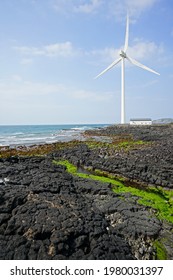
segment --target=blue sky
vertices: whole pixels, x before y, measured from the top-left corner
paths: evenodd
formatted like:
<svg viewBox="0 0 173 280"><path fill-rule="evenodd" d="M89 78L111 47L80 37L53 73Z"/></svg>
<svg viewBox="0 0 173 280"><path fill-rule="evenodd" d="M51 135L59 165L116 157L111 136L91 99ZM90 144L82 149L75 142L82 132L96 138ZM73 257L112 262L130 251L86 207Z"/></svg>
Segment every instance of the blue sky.
<svg viewBox="0 0 173 280"><path fill-rule="evenodd" d="M126 122L131 118L149 117L153 119L168 117L173 117L173 4L172 0L30 0L0 0L0 120L0 124L59 124L82 123L120 123L121 67L117 66L96 80L92 79L103 70L118 57L119 50L123 47L125 35L126 15L128 7L130 19L129 55L135 59L160 73L160 77L151 73L126 63Z"/></svg>

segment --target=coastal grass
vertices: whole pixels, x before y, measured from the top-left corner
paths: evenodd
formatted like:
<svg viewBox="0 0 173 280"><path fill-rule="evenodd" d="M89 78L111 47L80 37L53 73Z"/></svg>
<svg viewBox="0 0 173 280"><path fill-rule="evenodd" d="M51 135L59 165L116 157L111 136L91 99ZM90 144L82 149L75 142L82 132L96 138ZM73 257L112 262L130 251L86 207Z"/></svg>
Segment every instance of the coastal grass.
<svg viewBox="0 0 173 280"><path fill-rule="evenodd" d="M82 177L80 178L85 178L112 184L112 190L116 193L129 193L134 196L138 197L138 203L142 205L147 206L155 210L158 218L173 223L173 191L164 190L160 187L161 188L153 187L149 187L145 189L140 189L136 187L126 186L124 185L123 180L112 178L111 179L112 175L108 176L108 174L107 173L105 177L103 171L101 171L97 170L97 175L91 174L86 174L78 171L77 167L70 163L69 161L65 160L55 161L54 159L53 163L61 165L66 166L68 172L75 176Z"/></svg>

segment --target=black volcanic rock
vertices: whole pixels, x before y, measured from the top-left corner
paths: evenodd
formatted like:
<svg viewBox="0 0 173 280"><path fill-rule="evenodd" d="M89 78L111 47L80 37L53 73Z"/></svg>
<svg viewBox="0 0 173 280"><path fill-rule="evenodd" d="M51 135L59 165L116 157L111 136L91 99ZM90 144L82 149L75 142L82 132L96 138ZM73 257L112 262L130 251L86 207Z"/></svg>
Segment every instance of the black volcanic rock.
<svg viewBox="0 0 173 280"><path fill-rule="evenodd" d="M81 188L78 188L78 182L74 181L72 176L65 172L63 167L54 165L48 160L41 158L21 158L17 163L10 160L4 160L2 168L4 176L8 177L8 182L1 187L0 192L1 196L0 205L0 259L133 259L134 257L128 244L123 237L118 236L111 228L108 221L105 217L104 213L97 208L92 198L81 192ZM94 184L90 187L94 190ZM100 184L98 191L102 187Z"/></svg>
<svg viewBox="0 0 173 280"><path fill-rule="evenodd" d="M159 238L164 241L168 254L168 258L173 259L172 248L172 225L157 219L155 215L155 211L148 207L138 205L137 198L129 193L114 194L111 184L98 182L73 176L68 173L65 167L53 164L52 159L67 159L78 167L85 166L95 169L99 169L124 176L135 182L158 185L169 189L173 189L173 131L171 126L165 126L137 127L117 126L95 131L96 135L102 134L107 136L128 137L139 140L148 140L150 145L128 150L111 151L101 148L92 149L83 143L55 151L45 157L22 157L16 156L5 158L0 158L0 259L49 259L53 260L96 259L104 260L109 259L154 259L156 253L152 242Z"/></svg>
<svg viewBox="0 0 173 280"><path fill-rule="evenodd" d="M110 153L108 149L98 148L93 150L88 148L85 144L81 145L80 148L76 147L72 147L68 149L62 150L52 154L53 157L62 157L69 160L76 165L82 165L92 167L93 169L98 169L121 175L132 180L138 180L148 184L152 184L168 188L173 190L173 125L164 125L160 126L120 126L113 126L103 129L99 129L95 131L88 131L87 134L91 136L96 135L104 135L115 138L120 136L124 139L128 138L136 140L143 140L150 145L132 149L127 150L129 151L119 151Z"/></svg>

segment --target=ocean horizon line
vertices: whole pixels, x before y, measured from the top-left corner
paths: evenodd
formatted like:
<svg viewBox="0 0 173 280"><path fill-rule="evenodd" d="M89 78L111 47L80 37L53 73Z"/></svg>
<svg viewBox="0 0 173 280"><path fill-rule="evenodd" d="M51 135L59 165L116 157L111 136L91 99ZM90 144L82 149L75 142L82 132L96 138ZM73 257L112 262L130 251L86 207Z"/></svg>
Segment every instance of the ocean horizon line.
<svg viewBox="0 0 173 280"><path fill-rule="evenodd" d="M47 124L41 123L43 124L0 124L0 126L52 126L65 125L63 126L68 125L66 126L75 125L113 125L113 123L60 123L52 124L54 123ZM119 123L114 123L117 124Z"/></svg>

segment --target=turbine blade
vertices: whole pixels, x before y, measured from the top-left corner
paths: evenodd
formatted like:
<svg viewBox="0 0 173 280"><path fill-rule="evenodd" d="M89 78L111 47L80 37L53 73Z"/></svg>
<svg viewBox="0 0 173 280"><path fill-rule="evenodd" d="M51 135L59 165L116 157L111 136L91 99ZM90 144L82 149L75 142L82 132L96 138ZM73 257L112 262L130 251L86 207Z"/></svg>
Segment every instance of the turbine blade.
<svg viewBox="0 0 173 280"><path fill-rule="evenodd" d="M111 64L104 70L98 75L93 79L95 79L107 72L109 70L117 64L123 59L121 58L120 58L116 60Z"/></svg>
<svg viewBox="0 0 173 280"><path fill-rule="evenodd" d="M126 29L125 42L124 49L125 54L128 48L129 36L129 15L127 12L127 16Z"/></svg>
<svg viewBox="0 0 173 280"><path fill-rule="evenodd" d="M151 72L157 75L161 75L159 73L144 65L140 63L134 59L131 58L126 56L127 60L131 62L133 64L143 69Z"/></svg>

